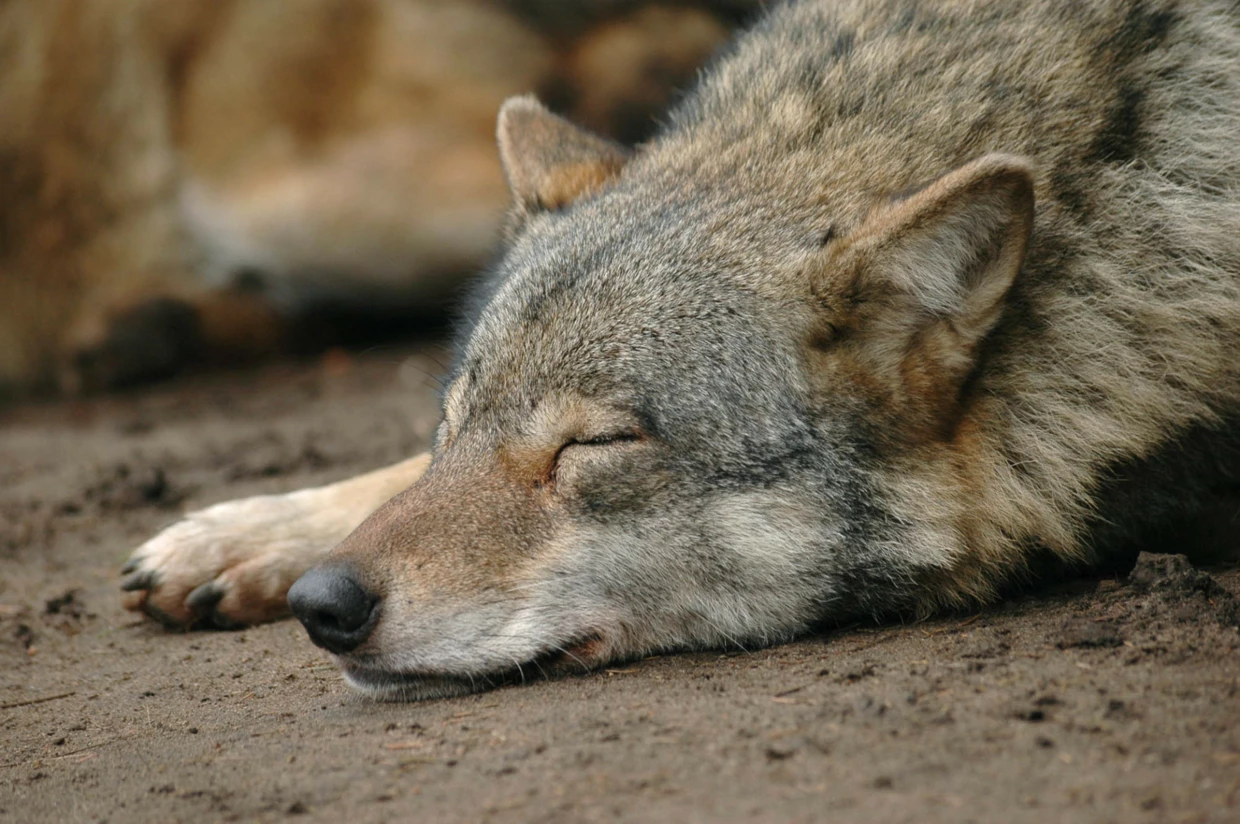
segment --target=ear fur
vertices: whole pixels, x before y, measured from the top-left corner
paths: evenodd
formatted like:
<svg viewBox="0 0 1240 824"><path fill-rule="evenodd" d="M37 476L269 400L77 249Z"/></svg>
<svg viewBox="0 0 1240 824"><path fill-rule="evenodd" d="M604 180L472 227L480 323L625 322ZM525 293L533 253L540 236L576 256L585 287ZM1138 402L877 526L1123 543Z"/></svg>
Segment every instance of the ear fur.
<svg viewBox="0 0 1240 824"><path fill-rule="evenodd" d="M982 157L909 194L883 203L846 236L827 245L823 275L833 283L815 283L820 304L843 306L829 315L828 328L841 335L839 352L905 430L913 438L949 436L961 398L961 390L977 362L978 347L1002 315L1004 299L1023 265L1034 220L1034 184L1031 164L1023 158L997 154Z"/></svg>
<svg viewBox="0 0 1240 824"><path fill-rule="evenodd" d="M975 345L991 330L1002 312L1004 298L1022 266L1033 227L1034 211L1033 169L1025 158L993 153L958 168L918 190L876 209L849 239L868 290L887 291L903 309L916 315L908 321L946 322L967 346Z"/></svg>
<svg viewBox="0 0 1240 824"><path fill-rule="evenodd" d="M548 110L531 95L508 98L499 111L497 137L502 164L514 201L514 209L518 218L536 212L560 209L603 188L617 176L630 157L629 149L578 127Z"/></svg>

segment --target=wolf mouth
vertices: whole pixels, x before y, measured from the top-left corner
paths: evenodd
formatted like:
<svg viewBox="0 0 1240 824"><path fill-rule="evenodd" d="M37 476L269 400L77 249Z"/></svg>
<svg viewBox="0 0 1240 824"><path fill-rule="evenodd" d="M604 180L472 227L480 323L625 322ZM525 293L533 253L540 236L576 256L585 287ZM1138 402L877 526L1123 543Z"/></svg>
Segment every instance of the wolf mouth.
<svg viewBox="0 0 1240 824"><path fill-rule="evenodd" d="M606 662L596 654L605 644L602 633L589 633L563 645L556 645L526 662L493 672L469 674L393 670L363 663L342 663L342 669L348 683L360 691L379 700L396 701L412 701L457 696L486 691L508 685L589 672Z"/></svg>
<svg viewBox="0 0 1240 824"><path fill-rule="evenodd" d="M343 670L347 682L353 687L375 699L391 701L413 701L463 695L495 688L506 680L498 676L472 676L392 671L361 666L345 666Z"/></svg>

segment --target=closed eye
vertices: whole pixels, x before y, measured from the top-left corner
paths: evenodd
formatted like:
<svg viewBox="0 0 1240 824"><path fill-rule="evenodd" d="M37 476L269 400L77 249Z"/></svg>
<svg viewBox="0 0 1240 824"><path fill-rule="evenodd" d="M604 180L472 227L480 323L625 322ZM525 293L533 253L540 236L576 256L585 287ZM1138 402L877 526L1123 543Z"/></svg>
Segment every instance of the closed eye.
<svg viewBox="0 0 1240 824"><path fill-rule="evenodd" d="M619 443L634 442L640 440L641 436L637 432L627 431L597 436L587 439L574 439L567 442L560 449L570 446L601 446Z"/></svg>
<svg viewBox="0 0 1240 824"><path fill-rule="evenodd" d="M627 430L584 438L574 438L562 444L555 454L548 472L547 481L554 484L560 461L566 450L577 447L597 449L601 452L603 447L618 446L640 442L645 438L640 432Z"/></svg>

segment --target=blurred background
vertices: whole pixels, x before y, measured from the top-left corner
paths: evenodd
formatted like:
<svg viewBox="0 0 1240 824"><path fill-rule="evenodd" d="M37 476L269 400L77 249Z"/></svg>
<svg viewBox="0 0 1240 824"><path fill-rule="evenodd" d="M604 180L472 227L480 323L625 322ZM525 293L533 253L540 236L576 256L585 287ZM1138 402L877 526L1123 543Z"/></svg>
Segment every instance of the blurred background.
<svg viewBox="0 0 1240 824"><path fill-rule="evenodd" d="M443 335L461 289L496 252L508 199L494 144L495 113L506 96L533 92L558 113L630 146L651 136L662 114L761 0L1 0L0 5L0 399L107 391L197 370L406 337Z"/></svg>

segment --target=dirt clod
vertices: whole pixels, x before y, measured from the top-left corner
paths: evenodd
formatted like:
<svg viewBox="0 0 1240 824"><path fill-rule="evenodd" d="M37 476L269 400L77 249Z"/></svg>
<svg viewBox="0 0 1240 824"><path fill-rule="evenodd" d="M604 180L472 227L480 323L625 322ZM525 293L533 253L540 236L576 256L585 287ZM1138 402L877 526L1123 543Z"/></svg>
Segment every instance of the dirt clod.
<svg viewBox="0 0 1240 824"><path fill-rule="evenodd" d="M35 634L32 628L28 624L20 623L14 628L12 636L22 649L28 650L32 648L35 640Z"/></svg>
<svg viewBox="0 0 1240 824"><path fill-rule="evenodd" d="M163 468L156 466L132 466L127 463L120 463L100 472L98 480L84 491L83 498L104 510L127 510L142 507L171 507L183 500L184 492L173 487L170 483Z"/></svg>
<svg viewBox="0 0 1240 824"><path fill-rule="evenodd" d="M1226 626L1240 626L1240 600L1208 573L1194 567L1186 556L1179 554L1160 554L1141 552L1128 580L1135 591L1152 596L1154 610L1182 622L1206 617Z"/></svg>
<svg viewBox="0 0 1240 824"><path fill-rule="evenodd" d="M83 605L78 597L79 589L69 589L62 594L46 600L44 610L46 615L64 615L75 619L82 617L84 610Z"/></svg>

